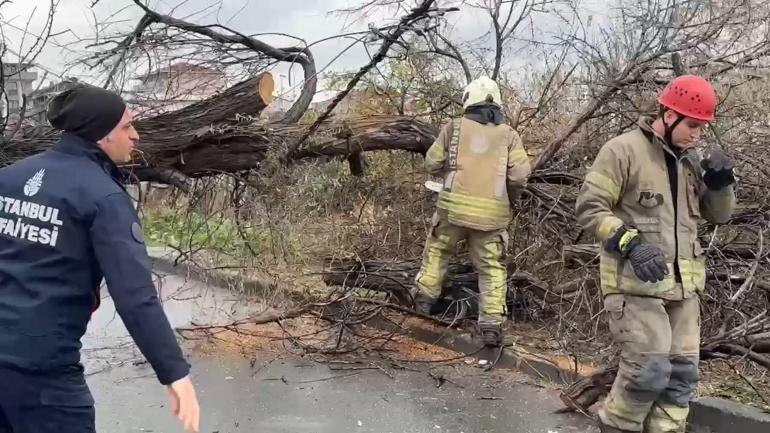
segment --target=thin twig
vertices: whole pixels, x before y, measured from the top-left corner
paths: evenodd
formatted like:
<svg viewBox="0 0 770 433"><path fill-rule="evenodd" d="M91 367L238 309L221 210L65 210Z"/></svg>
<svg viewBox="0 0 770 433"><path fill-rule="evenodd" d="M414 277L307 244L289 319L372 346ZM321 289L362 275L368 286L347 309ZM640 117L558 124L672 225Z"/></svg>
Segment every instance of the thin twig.
<svg viewBox="0 0 770 433"><path fill-rule="evenodd" d="M413 23L423 18L428 11L435 0L422 0L424 1L409 14L401 18L399 24L387 34L378 51L372 58L370 62L361 68L352 78L344 90L339 93L332 101L326 109L300 137L297 141L292 144L287 155L287 160L292 160L299 150L304 141L316 131L321 124L326 120L342 99L344 99L355 87L363 76L384 59L390 48L409 28Z"/></svg>

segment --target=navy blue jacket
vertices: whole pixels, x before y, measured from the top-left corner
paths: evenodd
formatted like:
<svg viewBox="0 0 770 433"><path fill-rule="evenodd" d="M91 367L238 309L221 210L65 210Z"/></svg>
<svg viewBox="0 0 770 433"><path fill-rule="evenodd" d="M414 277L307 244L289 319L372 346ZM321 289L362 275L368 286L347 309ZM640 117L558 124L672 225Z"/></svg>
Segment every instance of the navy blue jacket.
<svg viewBox="0 0 770 433"><path fill-rule="evenodd" d="M187 376L189 368L158 299L152 279L151 268L138 218L117 167L96 144L71 134L66 134L49 150L0 169L0 364L35 372L51 372L80 363L80 342L92 314L99 304L99 285L104 277L118 313L137 345L164 385Z"/></svg>

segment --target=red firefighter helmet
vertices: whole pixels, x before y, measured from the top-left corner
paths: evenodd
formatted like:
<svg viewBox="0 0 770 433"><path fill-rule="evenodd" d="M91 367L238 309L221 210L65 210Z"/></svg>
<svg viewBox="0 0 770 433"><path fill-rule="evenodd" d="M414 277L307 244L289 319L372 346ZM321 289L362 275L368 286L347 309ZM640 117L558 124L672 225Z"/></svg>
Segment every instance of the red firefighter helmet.
<svg viewBox="0 0 770 433"><path fill-rule="evenodd" d="M684 116L703 121L710 121L714 120L717 102L716 94L711 84L702 77L693 75L684 75L676 78L669 83L660 94L658 101L661 105L678 113Z"/></svg>

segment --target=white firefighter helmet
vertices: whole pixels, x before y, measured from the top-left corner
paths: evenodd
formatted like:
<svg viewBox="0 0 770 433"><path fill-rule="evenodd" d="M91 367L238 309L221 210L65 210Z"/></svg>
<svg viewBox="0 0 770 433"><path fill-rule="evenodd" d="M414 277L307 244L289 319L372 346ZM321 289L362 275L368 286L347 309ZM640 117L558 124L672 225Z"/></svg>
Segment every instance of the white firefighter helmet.
<svg viewBox="0 0 770 433"><path fill-rule="evenodd" d="M501 92L497 83L487 76L482 76L473 81L466 86L463 96L463 107L464 109L472 105L485 102L493 103L502 106Z"/></svg>

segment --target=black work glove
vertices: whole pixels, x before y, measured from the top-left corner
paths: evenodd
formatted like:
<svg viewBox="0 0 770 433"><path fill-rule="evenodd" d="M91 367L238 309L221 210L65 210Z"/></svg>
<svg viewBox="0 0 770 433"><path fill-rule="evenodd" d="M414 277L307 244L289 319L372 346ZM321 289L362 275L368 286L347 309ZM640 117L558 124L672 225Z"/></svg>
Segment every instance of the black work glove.
<svg viewBox="0 0 770 433"><path fill-rule="evenodd" d="M631 243L628 249L627 258L630 262L637 277L641 280L646 282L655 283L663 280L668 273L668 268L663 254L659 247L648 243L642 242L640 238L636 238Z"/></svg>
<svg viewBox="0 0 770 433"><path fill-rule="evenodd" d="M636 228L632 226L622 225L607 242L607 250L618 254L625 259L629 260L636 275L642 281L655 283L663 280L668 273L668 268L666 264L665 258L661 251L657 246L643 242Z"/></svg>
<svg viewBox="0 0 770 433"><path fill-rule="evenodd" d="M717 150L712 152L709 156L701 161L701 166L704 170L704 182L709 190L719 190L733 184L735 180L733 172L734 164L724 152Z"/></svg>
<svg viewBox="0 0 770 433"><path fill-rule="evenodd" d="M514 206L521 196L525 188L526 187L511 184L507 183L506 187L509 201L512 206Z"/></svg>

